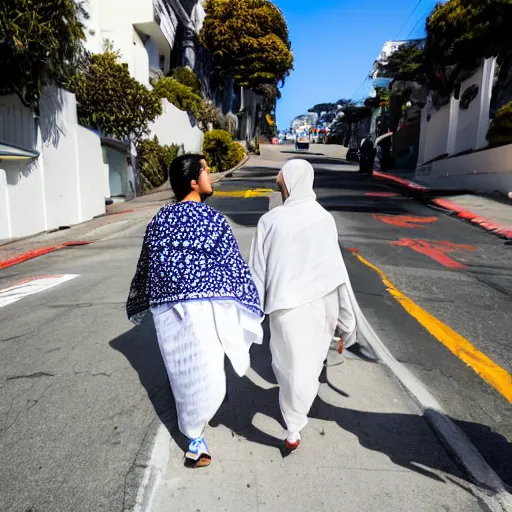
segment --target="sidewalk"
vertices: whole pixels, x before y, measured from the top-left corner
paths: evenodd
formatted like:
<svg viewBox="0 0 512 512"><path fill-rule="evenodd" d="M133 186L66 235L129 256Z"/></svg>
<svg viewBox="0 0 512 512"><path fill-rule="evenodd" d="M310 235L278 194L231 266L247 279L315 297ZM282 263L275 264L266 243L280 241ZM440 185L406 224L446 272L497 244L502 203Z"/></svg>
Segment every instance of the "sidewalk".
<svg viewBox="0 0 512 512"><path fill-rule="evenodd" d="M474 511L481 510L466 476L456 467L411 400L381 364L352 360L330 367L310 415L311 420L303 433L303 443L297 452L284 459L279 450L284 433L278 402L278 392L270 366L268 347L254 347L252 354L252 368L244 379L228 378L228 403L213 422L217 427L207 429L206 436L213 458L212 466L202 470L190 470L183 467L183 453L165 429L158 437L168 440L155 448L155 452L168 454L160 469L152 496L140 510L155 512L185 511L236 512L241 510L264 512L295 512L328 511L360 512L367 511L397 512L455 510Z"/></svg>
<svg viewBox="0 0 512 512"><path fill-rule="evenodd" d="M386 181L392 185L404 189L425 199L431 204L450 212L459 218L475 224L490 232L508 240L512 240L512 200L505 196L488 194L489 195L464 194L444 195L416 183L410 179L413 173L401 170L387 172L374 171L374 177Z"/></svg>

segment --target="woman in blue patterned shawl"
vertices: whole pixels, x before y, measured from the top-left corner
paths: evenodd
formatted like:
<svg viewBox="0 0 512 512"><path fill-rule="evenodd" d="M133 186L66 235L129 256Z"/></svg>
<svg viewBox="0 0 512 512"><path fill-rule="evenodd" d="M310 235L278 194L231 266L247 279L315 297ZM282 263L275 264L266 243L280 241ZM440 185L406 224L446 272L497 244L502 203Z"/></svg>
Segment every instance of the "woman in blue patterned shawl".
<svg viewBox="0 0 512 512"><path fill-rule="evenodd" d="M170 181L178 203L163 206L147 227L141 254L127 303L128 318L137 325L150 309L153 316L160 348L176 403L180 431L191 440L185 460L188 466L199 467L210 465L211 457L203 436L206 425L213 417L224 400L226 389L224 358L228 356L236 372L242 377L250 366L249 350L252 343L261 343L263 335L261 324L263 317L257 290L248 267L241 256L234 234L225 218L203 202L213 191L206 160L200 155L185 155L174 159L169 171Z"/></svg>

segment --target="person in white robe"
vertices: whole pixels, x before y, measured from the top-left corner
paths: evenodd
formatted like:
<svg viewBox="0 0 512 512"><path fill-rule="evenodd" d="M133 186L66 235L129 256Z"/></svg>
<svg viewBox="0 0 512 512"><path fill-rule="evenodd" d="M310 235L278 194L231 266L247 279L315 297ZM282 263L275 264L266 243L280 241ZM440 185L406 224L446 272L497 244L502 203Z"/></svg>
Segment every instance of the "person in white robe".
<svg viewBox="0 0 512 512"><path fill-rule="evenodd" d="M127 302L127 315L132 322L139 324L146 313L151 310L155 325L159 345L176 404L179 430L190 440L185 459L187 467L203 467L210 464L211 456L204 436L205 428L220 407L226 394L225 355L229 358L238 375L243 377L250 365L249 350L252 343L261 343L263 336L261 324L264 315L260 305L258 293L247 265L244 261L233 233L226 219L203 202L213 193L207 162L202 155L185 155L174 159L169 171L171 184L177 200L177 204L168 204L163 206L147 227L142 250Z"/></svg>
<svg viewBox="0 0 512 512"><path fill-rule="evenodd" d="M341 333L344 348L348 348L357 342L357 324L350 297L351 291L349 277L338 242L338 235L334 219L317 201L313 188L314 170L310 163L301 159L294 159L287 162L279 173L278 182L283 196L284 204L271 210L260 219L251 250L249 265L265 312L270 318L272 366L280 388L280 408L287 427L286 448L292 451L300 445L301 433L308 421L307 416L319 390L319 378L336 330Z"/></svg>

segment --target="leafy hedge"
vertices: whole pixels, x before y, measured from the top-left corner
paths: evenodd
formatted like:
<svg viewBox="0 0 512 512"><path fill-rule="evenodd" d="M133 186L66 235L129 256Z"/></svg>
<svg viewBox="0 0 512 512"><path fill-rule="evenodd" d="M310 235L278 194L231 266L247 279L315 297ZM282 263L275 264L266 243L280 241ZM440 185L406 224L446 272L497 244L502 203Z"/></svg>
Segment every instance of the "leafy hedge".
<svg viewBox="0 0 512 512"><path fill-rule="evenodd" d="M207 131L209 123L216 128L220 128L225 123L221 111L205 100L200 95L194 93L190 87L181 83L177 80L173 78L167 77L152 82L153 88L153 93L160 98L165 98L171 103L181 110L187 111L193 115L196 120L202 123L203 131Z"/></svg>
<svg viewBox="0 0 512 512"><path fill-rule="evenodd" d="M487 138L491 146L495 146L507 144L512 144L512 102L499 109L489 128Z"/></svg>
<svg viewBox="0 0 512 512"><path fill-rule="evenodd" d="M173 78L183 85L184 85L190 88L195 95L201 96L201 88L199 80L197 76L190 68L186 67L179 67L172 70L171 77Z"/></svg>
<svg viewBox="0 0 512 512"><path fill-rule="evenodd" d="M190 112L194 117L199 116L203 105L203 99L198 95L193 92L191 88L179 82L175 79L170 77L167 77L152 81L153 91L156 95L162 99L164 98L181 110Z"/></svg>
<svg viewBox="0 0 512 512"><path fill-rule="evenodd" d="M233 141L232 137L229 132L222 130L213 130L205 134L203 145L203 153L207 160L212 172L223 172L233 168L241 162L246 155L245 151L241 145Z"/></svg>
<svg viewBox="0 0 512 512"><path fill-rule="evenodd" d="M130 75L127 64L119 62L119 53L112 50L111 46L107 46L105 53L91 55L83 71L71 78L67 85L76 95L78 106L78 114L81 124L102 130L106 134L123 139L133 134L137 139L148 133L148 124L162 114L161 99Z"/></svg>
<svg viewBox="0 0 512 512"><path fill-rule="evenodd" d="M141 179L143 191L147 191L160 186L167 180L169 167L172 162L182 151L182 147L175 145L160 145L158 138L156 136L152 139L145 139L138 142L137 147L138 158L137 161L137 166Z"/></svg>

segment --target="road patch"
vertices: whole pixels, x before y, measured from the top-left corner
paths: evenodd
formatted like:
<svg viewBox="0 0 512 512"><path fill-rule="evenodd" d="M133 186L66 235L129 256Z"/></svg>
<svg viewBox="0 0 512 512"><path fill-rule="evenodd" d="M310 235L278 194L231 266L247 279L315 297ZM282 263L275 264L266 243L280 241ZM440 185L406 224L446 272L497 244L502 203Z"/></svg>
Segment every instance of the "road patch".
<svg viewBox="0 0 512 512"><path fill-rule="evenodd" d="M439 263L448 268L461 270L467 268L465 265L448 256L448 253L459 251L476 251L476 247L468 245L454 243L446 241L430 241L414 239L402 238L398 241L390 243L392 246L401 247L408 247L419 253L427 256Z"/></svg>
<svg viewBox="0 0 512 512"><path fill-rule="evenodd" d="M424 224L429 224L437 222L438 218L436 217L427 217L392 215L386 215L372 214L373 218L387 224L392 225L399 227L410 228L424 228Z"/></svg>
<svg viewBox="0 0 512 512"><path fill-rule="evenodd" d="M41 276L33 277L23 281L13 286L0 290L0 308L10 305L28 296L36 294L47 290L69 281L79 276L78 275L74 275L63 275Z"/></svg>

